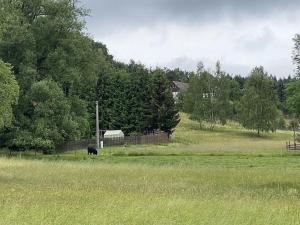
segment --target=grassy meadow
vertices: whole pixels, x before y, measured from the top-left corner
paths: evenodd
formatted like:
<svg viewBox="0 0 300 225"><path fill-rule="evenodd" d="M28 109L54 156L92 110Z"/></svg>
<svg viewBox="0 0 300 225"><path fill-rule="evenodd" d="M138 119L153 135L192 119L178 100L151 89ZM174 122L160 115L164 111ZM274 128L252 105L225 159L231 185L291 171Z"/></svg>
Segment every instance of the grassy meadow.
<svg viewBox="0 0 300 225"><path fill-rule="evenodd" d="M239 125L232 123L224 127L217 127L215 131L201 130L198 124L191 121L183 113L181 122L173 136L171 144L156 146L129 146L108 148L102 151L99 156L87 156L85 150L50 156L34 155L34 153L17 154L13 157L7 157L4 149L1 153L0 164L0 225L17 224L66 224L141 225L210 224L217 225L255 225L276 224L281 225L300 224L300 154L285 151L285 141L292 139L292 133L285 131L258 136L254 133L242 129Z"/></svg>

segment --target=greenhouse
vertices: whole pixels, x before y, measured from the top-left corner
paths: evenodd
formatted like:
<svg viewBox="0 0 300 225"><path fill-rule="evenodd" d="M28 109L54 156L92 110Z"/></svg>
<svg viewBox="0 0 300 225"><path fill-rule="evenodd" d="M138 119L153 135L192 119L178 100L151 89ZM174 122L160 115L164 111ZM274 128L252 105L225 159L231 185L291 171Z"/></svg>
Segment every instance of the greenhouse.
<svg viewBox="0 0 300 225"><path fill-rule="evenodd" d="M111 139L120 138L124 138L125 136L123 132L121 131L123 130L109 130L105 132L104 137L106 139Z"/></svg>

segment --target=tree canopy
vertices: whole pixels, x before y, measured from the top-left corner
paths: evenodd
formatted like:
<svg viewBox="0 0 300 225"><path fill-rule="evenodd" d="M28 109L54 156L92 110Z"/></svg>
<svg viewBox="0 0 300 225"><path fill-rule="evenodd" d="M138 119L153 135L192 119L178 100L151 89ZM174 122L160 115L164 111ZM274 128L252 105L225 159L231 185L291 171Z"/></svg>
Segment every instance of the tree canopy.
<svg viewBox="0 0 300 225"><path fill-rule="evenodd" d="M2 61L0 59L0 103L1 101L0 108L0 129L11 124L13 117L12 106L16 104L19 96L19 87L11 71L11 70L10 66L6 64Z"/></svg>
<svg viewBox="0 0 300 225"><path fill-rule="evenodd" d="M203 63L198 65L197 75L190 77L190 87L184 95L183 99L184 103L184 110L190 114L192 119L194 119L200 122L201 126L203 122L207 122L210 126L210 129L213 129L216 123L219 122L223 124L230 118L233 107L231 99L233 95L231 87L234 85L235 81L231 79L222 71L219 63L217 63L215 72L211 73L203 67Z"/></svg>
<svg viewBox="0 0 300 225"><path fill-rule="evenodd" d="M293 116L299 117L300 115L300 79L299 81L300 73L300 36L298 33L294 38L294 43L293 60L296 66L297 66L296 75L296 79L290 81L286 87L285 93L287 96L286 102L286 106L289 112L293 114L295 115Z"/></svg>
<svg viewBox="0 0 300 225"><path fill-rule="evenodd" d="M274 83L273 81L264 70L263 67L256 67L252 72L246 82L245 87L245 91L240 103L240 120L242 125L246 128L254 130L257 130L258 134L262 131L275 131L278 113L278 100Z"/></svg>

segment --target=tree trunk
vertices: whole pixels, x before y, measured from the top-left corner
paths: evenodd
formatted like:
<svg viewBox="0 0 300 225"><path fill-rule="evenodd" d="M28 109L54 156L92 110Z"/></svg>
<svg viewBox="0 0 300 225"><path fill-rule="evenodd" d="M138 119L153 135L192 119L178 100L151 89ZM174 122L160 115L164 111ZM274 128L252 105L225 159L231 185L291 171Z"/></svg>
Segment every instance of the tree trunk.
<svg viewBox="0 0 300 225"><path fill-rule="evenodd" d="M294 145L296 145L296 132L295 125L293 129L294 131Z"/></svg>

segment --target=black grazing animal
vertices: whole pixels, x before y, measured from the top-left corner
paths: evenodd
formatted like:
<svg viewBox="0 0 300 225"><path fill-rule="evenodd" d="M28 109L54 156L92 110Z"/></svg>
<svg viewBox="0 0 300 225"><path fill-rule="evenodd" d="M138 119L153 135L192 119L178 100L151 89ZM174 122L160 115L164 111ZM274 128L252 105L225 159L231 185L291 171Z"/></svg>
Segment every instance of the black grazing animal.
<svg viewBox="0 0 300 225"><path fill-rule="evenodd" d="M88 150L87 148L88 152L88 155L97 155L98 153L95 147L93 146L88 146Z"/></svg>

